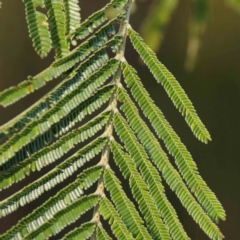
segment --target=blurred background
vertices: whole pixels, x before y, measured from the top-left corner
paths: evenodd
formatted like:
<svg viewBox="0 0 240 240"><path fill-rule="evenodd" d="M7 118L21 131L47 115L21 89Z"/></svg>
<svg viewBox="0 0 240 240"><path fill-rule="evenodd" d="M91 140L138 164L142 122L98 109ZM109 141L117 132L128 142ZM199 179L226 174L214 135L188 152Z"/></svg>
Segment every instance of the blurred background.
<svg viewBox="0 0 240 240"><path fill-rule="evenodd" d="M160 85L158 85L129 43L127 45L126 58L136 68L144 83L156 103L161 109L188 149L192 154L202 176L209 186L216 194L226 210L228 220L220 223L220 228L227 240L240 240L240 100L240 0L136 0L131 19L131 23L134 29L138 31L145 40L157 53L158 57L176 77L192 101L199 115L211 134L213 141L206 145L201 143L195 138L179 113L175 108ZM0 14L0 91L17 84L31 75L35 75L51 64L53 60L53 54L42 60L37 55L32 47L32 43L28 35L23 3L15 0L3 1ZM40 90L6 109L0 108L0 126L32 104L58 83L56 79ZM190 237L194 240L203 240L208 239L193 221L172 192L167 189L167 193ZM107 0L80 0L81 12L83 20L92 13L106 4ZM21 214L25 215L25 208L4 220L0 219L0 233L2 233L18 220ZM0 201L9 193L2 192Z"/></svg>

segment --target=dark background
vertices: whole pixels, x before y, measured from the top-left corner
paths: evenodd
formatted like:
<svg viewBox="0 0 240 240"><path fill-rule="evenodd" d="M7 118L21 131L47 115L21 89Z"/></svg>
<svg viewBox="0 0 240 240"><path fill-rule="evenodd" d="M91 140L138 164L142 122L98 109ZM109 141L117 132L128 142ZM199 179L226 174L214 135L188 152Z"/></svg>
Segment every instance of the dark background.
<svg viewBox="0 0 240 240"><path fill-rule="evenodd" d="M176 77L192 101L198 113L210 132L213 140L207 145L201 143L195 138L179 113L175 108L160 85L157 85L147 68L142 64L137 55L128 42L126 56L129 62L135 67L154 100L163 112L192 154L202 176L209 186L216 194L226 210L228 220L220 223L220 228L227 240L240 240L240 218L240 143L239 139L240 131L240 47L240 14L225 5L223 0L211 0L210 16L208 20L207 27L202 39L202 44L194 71L188 74L184 69L184 63L186 54L188 21L190 16L190 0L180 0L177 8L167 28L164 40L160 49L157 54L160 59ZM33 50L31 41L28 36L23 4L20 0L9 0L4 2L0 14L0 91L18 83L23 80L29 75L35 75L49 65L53 59L53 54L42 61ZM45 87L17 103L6 109L0 108L0 124L4 123L32 104L51 88L59 82L55 79ZM169 192L169 198L177 209L179 216L190 236L194 240L201 240L208 239L192 220L173 194ZM137 10L131 17L132 26L138 30L149 9L150 1L137 1ZM104 5L108 1L80 0L83 20L90 14ZM7 220L0 219L0 232L2 233L18 220L18 214L8 216ZM6 196L3 191L1 198Z"/></svg>

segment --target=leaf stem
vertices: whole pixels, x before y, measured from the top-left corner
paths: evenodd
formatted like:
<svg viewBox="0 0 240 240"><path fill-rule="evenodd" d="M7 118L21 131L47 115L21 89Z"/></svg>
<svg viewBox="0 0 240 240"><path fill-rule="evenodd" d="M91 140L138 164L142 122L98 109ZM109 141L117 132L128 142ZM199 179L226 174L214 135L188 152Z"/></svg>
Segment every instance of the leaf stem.
<svg viewBox="0 0 240 240"><path fill-rule="evenodd" d="M115 113L116 112L118 112L117 105L117 91L120 84L122 74L121 67L120 65L117 71L114 75L112 81L112 83L116 86L115 90L112 95L109 102L109 107L111 108L112 114L106 126L104 134L111 140L113 139L113 124L112 120ZM120 61L124 60L125 49L126 45L127 33L127 27L129 23L131 5L134 0L129 0L127 4L124 6L122 10L123 10L125 14L125 18L121 19L118 35L122 37L123 41L116 54L115 58ZM104 166L106 168L104 169L110 168L109 164L110 146L108 143L103 150L102 153L101 159L99 163L99 164ZM100 196L104 196L104 171L99 178L96 193L100 195ZM99 208L99 204L97 204L94 208L92 221L101 226ZM91 240L96 240L96 232L94 232L93 236L92 234Z"/></svg>

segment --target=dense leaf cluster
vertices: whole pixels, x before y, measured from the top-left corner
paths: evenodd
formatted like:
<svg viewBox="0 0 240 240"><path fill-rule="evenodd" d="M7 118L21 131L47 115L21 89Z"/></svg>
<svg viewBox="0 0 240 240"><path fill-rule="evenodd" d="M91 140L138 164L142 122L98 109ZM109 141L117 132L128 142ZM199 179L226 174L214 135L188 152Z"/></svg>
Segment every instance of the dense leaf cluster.
<svg viewBox="0 0 240 240"><path fill-rule="evenodd" d="M78 173L74 181L70 183L3 234L0 239L46 239L59 233L70 224L78 220L85 212L90 211L90 218L78 227L69 231L62 239L97 239L102 240L111 239L111 233L118 239L174 239L178 240L189 239L172 205L166 196L162 179L163 178L195 221L211 239L222 239L223 236L216 224L220 219L225 220L225 213L217 198L201 177L191 155L161 111L156 105L143 85L135 70L124 57L126 38L129 37L132 44L156 80L163 86L173 103L183 116L195 136L201 141L206 143L211 140L210 135L198 116L190 100L175 78L157 58L155 54L144 42L137 32L133 30L129 22L130 8L133 0L113 0L103 8L81 23L80 8L77 0L24 0L29 33L36 51L42 57L46 56L51 49L55 50L56 58L52 65L38 75L0 93L0 104L6 107L45 85L49 81L60 76L64 78L61 83L28 109L4 125L0 127L0 139L5 141L0 147L0 191L8 188L34 172L42 170L45 166L56 163L55 167L40 178L30 183L12 195L0 202L0 217L2 218L33 201L43 194L71 177L74 173ZM128 195L112 168L112 160L118 166L123 176L129 183L132 196ZM105 11L117 7L116 16L109 20ZM99 163L86 168L86 163L91 162L95 157L99 157ZM103 226L103 218L109 223L112 233L106 231ZM97 185L96 191L89 194L85 191L95 184ZM168 153L175 158L176 167L169 161ZM168 152L164 152L159 140L163 142ZM73 51L68 50L72 44L78 44ZM38 8L46 8L46 15L40 12ZM65 157L72 150L76 151L71 157ZM146 125L151 123L154 132ZM141 112L145 115L145 119L141 117ZM137 204L131 201L133 197ZM83 148L78 147L81 142Z"/></svg>

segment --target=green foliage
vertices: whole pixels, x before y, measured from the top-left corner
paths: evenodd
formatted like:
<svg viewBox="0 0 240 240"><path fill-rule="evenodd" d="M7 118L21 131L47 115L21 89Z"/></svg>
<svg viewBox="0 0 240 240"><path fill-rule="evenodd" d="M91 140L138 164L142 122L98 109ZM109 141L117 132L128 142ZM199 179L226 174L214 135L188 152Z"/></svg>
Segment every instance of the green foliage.
<svg viewBox="0 0 240 240"><path fill-rule="evenodd" d="M87 58L92 52L97 51L100 47L105 46L106 41L108 40L108 35L114 34L114 29L113 24L118 19L114 19L101 28L98 32L96 32L94 36L84 42L77 47L65 57L55 62L48 68L36 76L34 77L30 77L29 80L24 81L18 85L10 88L0 93L0 104L6 107L7 106L17 101L36 90L44 86L47 82L52 80L58 77L62 74L70 69L75 66L75 64ZM114 48L120 41L117 35L115 38L111 39L108 43L109 46ZM87 61L91 61L88 58Z"/></svg>
<svg viewBox="0 0 240 240"><path fill-rule="evenodd" d="M67 33L68 29L65 29L69 26L66 26L66 20L69 16L68 9L64 9L66 10L66 16L62 10L64 7L63 0L57 0L53 1L49 0L44 0L48 14L49 24L52 42L56 52L56 58L60 58L66 55L69 51L69 47L66 40L65 36Z"/></svg>
<svg viewBox="0 0 240 240"><path fill-rule="evenodd" d="M103 228L99 226L96 230L96 238L99 240L111 240L111 239L104 229Z"/></svg>
<svg viewBox="0 0 240 240"><path fill-rule="evenodd" d="M66 17L66 35L67 35L75 31L78 26L79 28L81 18L80 15L80 8L78 2L80 1L76 0L63 0L64 4L64 8Z"/></svg>
<svg viewBox="0 0 240 240"><path fill-rule="evenodd" d="M177 176L176 178L177 173L171 165L166 155L159 144L157 140L140 117L137 108L132 101L125 90L121 87L118 92L118 98L120 102L126 103L122 105L121 108L125 114L130 125L143 145L148 151L150 156L153 161L158 167L160 171L162 171L163 176L171 188L173 189L173 181L180 181L180 184L184 186L181 177ZM176 238L179 237L182 239L186 239L188 238L179 221L176 213L170 202L167 199L164 193L162 186L157 182L154 188L159 189L154 196L156 200L155 202L165 221L168 226L175 226L174 230L169 227L169 231L171 232L172 236ZM167 176L163 173L167 170L163 171L164 167L166 169L170 169L171 174ZM152 170L156 175L156 170ZM182 198L179 199L182 200Z"/></svg>
<svg viewBox="0 0 240 240"><path fill-rule="evenodd" d="M133 29L129 27L128 33L134 47L137 51L152 73L157 81L162 84L175 106L176 106L184 117L189 126L192 130L196 137L203 142L207 143L211 139L209 134L207 130L199 118L192 104L188 98L184 91L171 73L167 70L165 66L159 62L155 54L143 41L140 37Z"/></svg>
<svg viewBox="0 0 240 240"><path fill-rule="evenodd" d="M140 80L137 76L135 70L130 66L124 63L125 67L123 70L127 85L131 88L131 92L141 108L146 117L149 119L159 138L163 140L170 154L174 156L178 167L180 172L187 183L189 187L196 196L200 202L207 211L210 216L216 221L220 219L225 220L225 213L223 209L213 193L208 188L205 182L203 181L198 172L197 167L188 151L177 135L167 121L160 110L153 102L149 95L143 87Z"/></svg>
<svg viewBox="0 0 240 240"><path fill-rule="evenodd" d="M136 210L133 204L128 198L124 192L120 184L119 180L115 177L113 172L110 170L106 170L104 174L104 177L105 185L107 189L110 193L113 201L116 206L117 209L121 215L123 220L135 239L151 239L151 238L144 226L144 223L140 216ZM121 196L120 198L118 197Z"/></svg>
<svg viewBox="0 0 240 240"><path fill-rule="evenodd" d="M62 189L58 194L51 198L26 217L21 220L6 233L7 234L2 235L2 239L6 239L13 238L20 234L21 237L25 237L27 233L32 231L38 226L42 225L43 218L47 219L52 218L53 215L60 210L64 209L68 205L73 202L78 198L84 194L83 189L87 189L97 180L100 175L102 171L102 167L96 166L86 170L78 176L75 182Z"/></svg>
<svg viewBox="0 0 240 240"><path fill-rule="evenodd" d="M103 128L109 119L110 111L107 111L83 126L77 129L73 132L70 132L64 136L60 138L55 143L48 147L43 148L20 163L12 167L6 172L0 176L0 190L10 187L14 183L19 181L23 179L33 171L39 171L46 166L54 162L67 153L76 145L81 142L85 141L90 137L94 135Z"/></svg>
<svg viewBox="0 0 240 240"><path fill-rule="evenodd" d="M31 240L32 239L48 239L50 236L55 235L68 225L74 222L79 218L81 217L81 215L93 207L98 203L99 197L96 195L88 195L90 196L85 196L77 200L70 204L62 210L61 209L58 213L54 214L52 219L45 222L39 227L38 227L33 231L29 234L25 236L25 239Z"/></svg>
<svg viewBox="0 0 240 240"><path fill-rule="evenodd" d="M64 180L69 177L81 167L88 161L90 160L102 150L107 141L107 138L98 138L93 142L85 147L77 153L60 164L54 169L39 179L25 187L0 203L0 216L5 216L16 210L21 206L25 205L39 197L43 192L48 191L55 186L60 183Z"/></svg>
<svg viewBox="0 0 240 240"><path fill-rule="evenodd" d="M134 240L133 236L129 232L117 211L116 211L114 207L110 201L104 197L101 199L100 206L100 212L104 219L107 220L108 220L108 222L111 226L111 228L115 236L119 239L125 239Z"/></svg>
<svg viewBox="0 0 240 240"><path fill-rule="evenodd" d="M77 239L85 240L92 236L93 232L95 231L96 225L95 223L84 223L86 224L82 224L82 226L70 232L66 235L65 235L63 239L66 240L79 240Z"/></svg>
<svg viewBox="0 0 240 240"><path fill-rule="evenodd" d="M129 182L132 192L133 195L137 202L138 202L140 210L147 224L147 227L153 239L158 238L162 236L164 236L163 240L164 239L171 239L167 230L166 226L163 224L160 213L157 208L153 198L152 197L151 193L149 193L149 187L143 180L141 176L138 172L134 163L134 161L131 157L127 155L122 152L121 156L123 157L120 161L126 161L126 164L130 171L130 177ZM119 156L115 156L115 161L119 161ZM119 132L123 132L125 130L121 129L120 128ZM134 151L135 149L131 150ZM120 165L120 163L117 164Z"/></svg>
<svg viewBox="0 0 240 240"><path fill-rule="evenodd" d="M201 177L191 155L144 87L134 68L129 65L124 57L125 44L128 35L132 44L156 79L163 86L173 103L185 118L195 136L206 144L210 139L210 135L198 116L191 102L175 78L157 58L155 54L132 28L129 22L131 0L113 0L80 24L80 8L77 0L25 0L26 14L29 32L36 50L41 56L46 56L52 47L56 51L56 59L51 66L38 75L0 93L0 103L5 107L17 101L46 84L53 79L62 76L62 81L42 98L22 113L0 127L0 140L4 141L0 148L0 190L2 191L43 169L47 166L52 168L43 175L0 202L0 219L35 200L61 183L66 183L78 173L75 179L52 196L0 236L0 239L47 239L60 233L69 225L80 219L79 227L70 230L60 239L111 239L111 233L118 239L189 239L181 223L175 210L167 198L162 177L195 221L211 239L221 240L223 236L215 223L225 219L225 213L219 201ZM113 171L112 166L113 160L130 186L131 193L127 192L120 176ZM43 14L38 14L39 7L46 9L48 18L44 17L44 24L42 25ZM157 138L164 140L167 154L162 148ZM177 168L169 161L168 153L174 157ZM104 231L108 222L112 233ZM86 211L90 212L87 218L80 218ZM95 157L101 158L97 164L92 163ZM154 132L148 127L148 122L153 126ZM72 150L74 155L65 158ZM92 185L97 189L94 193L91 189ZM76 46L69 52L71 44ZM146 119L142 118L141 112L145 115ZM132 100L129 92L137 103ZM87 161L91 167L86 167ZM125 83L121 83L122 76Z"/></svg>
<svg viewBox="0 0 240 240"><path fill-rule="evenodd" d="M28 24L30 37L31 37L33 41L33 45L38 54L42 57L45 57L49 52L51 48L51 43L50 35L48 30L47 17L46 15L36 10L36 7L40 4L35 4L37 3L33 1L35 0L24 0L26 11L26 16ZM39 6L44 7L44 4Z"/></svg>

